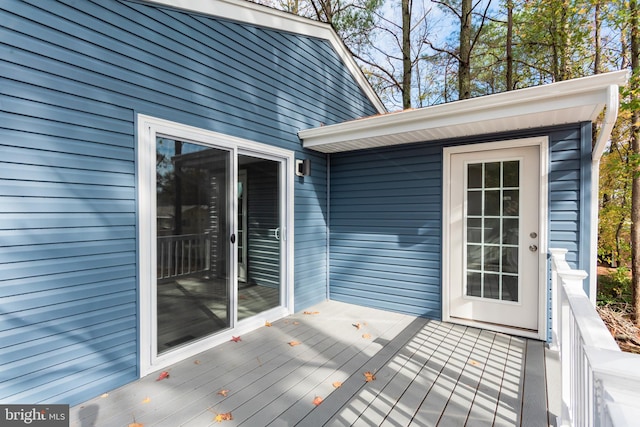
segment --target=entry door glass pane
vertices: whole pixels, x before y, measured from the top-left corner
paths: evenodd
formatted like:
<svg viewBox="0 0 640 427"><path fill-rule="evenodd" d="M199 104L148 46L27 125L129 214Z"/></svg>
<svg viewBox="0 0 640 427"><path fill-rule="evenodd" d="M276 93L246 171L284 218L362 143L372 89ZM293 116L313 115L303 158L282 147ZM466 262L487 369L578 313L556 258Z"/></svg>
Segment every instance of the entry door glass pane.
<svg viewBox="0 0 640 427"><path fill-rule="evenodd" d="M238 303L237 318L241 320L281 305L281 238L283 234L281 228L281 188L280 162L246 155L238 155L239 176L244 176L243 200L237 201L244 204L246 228L243 232L246 237L242 244L246 246L245 272L245 281L238 281Z"/></svg>
<svg viewBox="0 0 640 427"><path fill-rule="evenodd" d="M520 161L512 161L475 163L467 165L466 206L465 218L466 228L466 274L467 278L466 295L488 299L507 301L519 301L518 258L519 231L520 214L519 209L520 187L519 171Z"/></svg>
<svg viewBox="0 0 640 427"><path fill-rule="evenodd" d="M157 348L158 354L205 337L230 326L230 291L229 258L230 254L229 227L229 190L230 152L197 144L159 137L156 141L157 245Z"/></svg>

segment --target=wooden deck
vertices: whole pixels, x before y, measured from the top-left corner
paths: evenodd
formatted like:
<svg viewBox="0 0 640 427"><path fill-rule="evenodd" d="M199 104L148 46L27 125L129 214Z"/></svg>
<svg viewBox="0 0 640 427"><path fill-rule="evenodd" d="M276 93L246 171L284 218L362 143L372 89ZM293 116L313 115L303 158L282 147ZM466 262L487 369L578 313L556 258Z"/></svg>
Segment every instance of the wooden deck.
<svg viewBox="0 0 640 427"><path fill-rule="evenodd" d="M169 378L159 381L152 375L71 408L71 426L127 426L135 421L146 426L217 426L216 415L230 413L233 419L220 422L224 426L350 426L519 426L549 426L544 343L477 329L334 302L327 302L306 310L311 314L299 313L242 336L239 342L229 342L168 368ZM375 373L375 381L365 382L365 372ZM324 400L318 406L313 403L318 396Z"/></svg>

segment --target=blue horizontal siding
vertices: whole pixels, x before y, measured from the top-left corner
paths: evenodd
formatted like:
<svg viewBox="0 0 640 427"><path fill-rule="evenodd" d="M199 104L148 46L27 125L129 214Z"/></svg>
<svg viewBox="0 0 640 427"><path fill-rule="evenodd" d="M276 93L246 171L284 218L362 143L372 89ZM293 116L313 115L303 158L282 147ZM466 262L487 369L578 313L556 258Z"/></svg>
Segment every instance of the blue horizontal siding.
<svg viewBox="0 0 640 427"><path fill-rule="evenodd" d="M98 306L94 306L92 311L88 311L66 316L48 321L35 325L30 324L0 332L3 346L8 346L18 345L48 337L55 337L57 340L70 343L83 342L90 346L90 340L83 341L88 337L84 335L84 329L98 324L103 324L112 326L117 324L116 320L120 318L131 318L135 306L130 300L127 305L118 300L116 305ZM65 332L69 330L77 330L76 334ZM43 351L48 351L46 346ZM6 364L12 361L6 360ZM77 327L82 324L82 328Z"/></svg>
<svg viewBox="0 0 640 427"><path fill-rule="evenodd" d="M330 274L330 294L332 299L439 319L440 311L441 181L441 148L431 146L421 147L415 146L335 155L331 155Z"/></svg>
<svg viewBox="0 0 640 427"><path fill-rule="evenodd" d="M550 164L549 207L550 211L549 226L549 248L565 248L569 250L566 257L569 264L574 268L589 268L579 265L580 251L588 251L588 236L581 236L581 230L580 223L582 215L581 210L581 170L582 142L581 126L577 125L570 128L550 133ZM587 142L590 150L590 131Z"/></svg>
<svg viewBox="0 0 640 427"><path fill-rule="evenodd" d="M581 136L581 130L585 125L577 124L555 129L544 129L450 141L446 141L331 155L330 272L330 290L332 299L416 315L437 318L441 318L441 298L442 150L444 146L487 142L532 136L547 135L550 143L549 204L549 246L568 248L567 260L576 266L582 252L588 251L580 222L584 220L581 179L582 139L589 142L590 135Z"/></svg>
<svg viewBox="0 0 640 427"><path fill-rule="evenodd" d="M374 114L375 110L328 41L153 5L145 2L120 0L42 2L38 0L8 0L0 4L0 236L0 364L14 368L12 380L0 380L0 399L4 402L57 402L74 404L123 384L137 377L137 312L136 153L135 116L141 113L288 149L312 161L312 176L295 180L295 310L303 309L326 298L327 268L327 189L326 156L303 149L297 136L298 130Z"/></svg>

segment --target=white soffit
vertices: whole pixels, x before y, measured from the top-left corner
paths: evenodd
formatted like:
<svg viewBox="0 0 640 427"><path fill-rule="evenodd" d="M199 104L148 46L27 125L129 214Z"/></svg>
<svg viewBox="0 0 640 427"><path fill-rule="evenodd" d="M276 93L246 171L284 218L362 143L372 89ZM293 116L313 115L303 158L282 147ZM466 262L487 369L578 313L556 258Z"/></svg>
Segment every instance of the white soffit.
<svg viewBox="0 0 640 427"><path fill-rule="evenodd" d="M145 0L149 2L164 6L245 23L257 26L323 39L329 41L367 97L381 114L387 110L371 86L348 50L331 25L261 5L245 0Z"/></svg>
<svg viewBox="0 0 640 427"><path fill-rule="evenodd" d="M423 142L535 128L596 120L610 99L609 91L613 86L617 94L617 87L627 83L628 71L618 71L598 75L443 104L424 108L374 116L338 124L298 131L304 147L326 153L331 153L419 142Z"/></svg>

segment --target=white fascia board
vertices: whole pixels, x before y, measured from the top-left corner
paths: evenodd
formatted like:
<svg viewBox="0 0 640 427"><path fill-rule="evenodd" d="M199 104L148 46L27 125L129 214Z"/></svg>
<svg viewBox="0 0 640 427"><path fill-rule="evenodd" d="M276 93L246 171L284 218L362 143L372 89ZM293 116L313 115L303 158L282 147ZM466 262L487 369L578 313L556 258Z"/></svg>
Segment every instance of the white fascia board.
<svg viewBox="0 0 640 427"><path fill-rule="evenodd" d="M535 127L595 120L610 98L610 87L626 83L628 71L620 71L578 79L459 101L418 109L376 116L328 126L299 131L299 136L303 141L304 147L326 152L342 151L339 147L329 147L333 144L342 144L346 147L356 141L370 140L373 146L386 145L379 140L396 136L396 144L422 141L430 133L443 137L457 137L483 133L485 132L466 132L465 128L474 123L482 123L481 129L490 129L496 132ZM517 125L518 121L513 118L529 119L529 126ZM358 148L367 148L358 143Z"/></svg>
<svg viewBox="0 0 640 427"><path fill-rule="evenodd" d="M362 71L355 61L353 57L331 25L261 5L245 0L146 0L147 2L169 7L249 24L253 25L326 40L330 42L332 46L365 94L380 114L386 112L384 105L367 80Z"/></svg>

